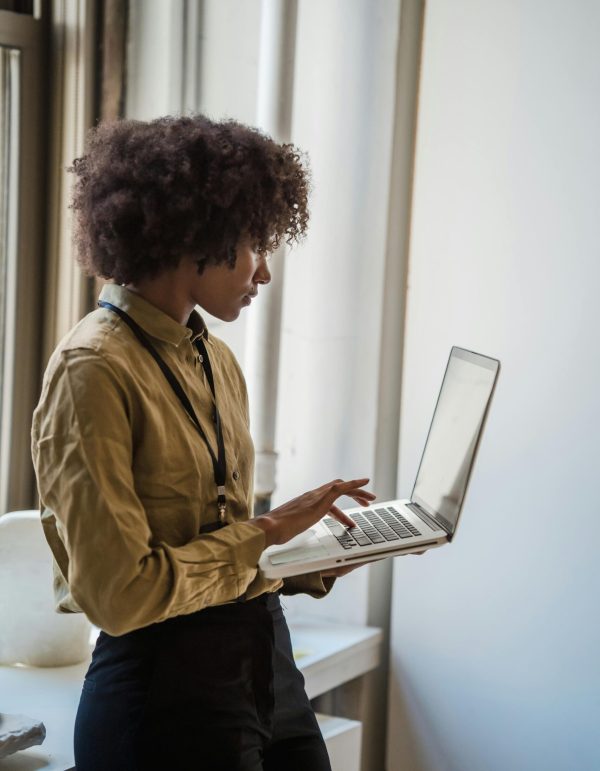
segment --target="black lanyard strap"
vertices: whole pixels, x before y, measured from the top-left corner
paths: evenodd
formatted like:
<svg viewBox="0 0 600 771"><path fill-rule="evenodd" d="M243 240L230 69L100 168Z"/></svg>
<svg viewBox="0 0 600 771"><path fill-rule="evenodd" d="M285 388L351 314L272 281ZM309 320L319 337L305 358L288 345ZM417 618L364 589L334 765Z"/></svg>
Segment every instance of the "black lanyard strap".
<svg viewBox="0 0 600 771"><path fill-rule="evenodd" d="M127 313L120 308L106 301L99 301L98 305L114 312L128 325L140 342L152 356L160 368L169 384L181 403L207 447L212 461L215 480L217 488L217 504L220 523L224 522L226 507L225 485L226 479L226 458L221 419L216 403L216 397L213 373L208 354L204 341L200 338L195 342L200 354L202 366L207 377L214 399L214 407L215 427L217 439L217 457L214 452L189 399L183 388L172 371L156 350L143 330Z"/></svg>
<svg viewBox="0 0 600 771"><path fill-rule="evenodd" d="M212 369L206 347L203 338L198 338L195 344L199 351L202 364L210 386L213 397L216 401L214 381Z"/></svg>

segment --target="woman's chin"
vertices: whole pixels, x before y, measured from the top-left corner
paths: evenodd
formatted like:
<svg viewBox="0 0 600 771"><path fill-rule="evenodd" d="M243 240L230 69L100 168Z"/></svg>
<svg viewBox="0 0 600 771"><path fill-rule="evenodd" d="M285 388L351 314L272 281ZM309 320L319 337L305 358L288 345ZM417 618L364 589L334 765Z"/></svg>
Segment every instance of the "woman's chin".
<svg viewBox="0 0 600 771"><path fill-rule="evenodd" d="M220 321L227 322L233 321L238 318L241 312L241 308L234 308L220 309L200 306L201 309Z"/></svg>
<svg viewBox="0 0 600 771"><path fill-rule="evenodd" d="M222 321L229 322L236 320L239 316L241 312L241 308L235 308L222 313L219 317Z"/></svg>

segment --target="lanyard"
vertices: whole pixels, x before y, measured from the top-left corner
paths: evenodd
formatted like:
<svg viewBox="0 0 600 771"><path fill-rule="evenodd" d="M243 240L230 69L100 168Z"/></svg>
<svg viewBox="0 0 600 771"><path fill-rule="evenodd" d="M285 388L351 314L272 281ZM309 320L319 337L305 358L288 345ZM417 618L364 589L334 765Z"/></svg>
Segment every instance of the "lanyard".
<svg viewBox="0 0 600 771"><path fill-rule="evenodd" d="M99 301L98 305L114 312L126 322L141 343L153 357L181 403L207 447L212 461L217 492L217 504L220 526L224 525L226 506L225 486L226 478L226 458L221 419L216 403L216 398L213 374L205 344L202 338L196 339L196 345L200 354L200 360L212 392L214 401L214 417L217 440L217 457L215 454L186 393L174 374L158 353L140 326L122 309L105 301Z"/></svg>

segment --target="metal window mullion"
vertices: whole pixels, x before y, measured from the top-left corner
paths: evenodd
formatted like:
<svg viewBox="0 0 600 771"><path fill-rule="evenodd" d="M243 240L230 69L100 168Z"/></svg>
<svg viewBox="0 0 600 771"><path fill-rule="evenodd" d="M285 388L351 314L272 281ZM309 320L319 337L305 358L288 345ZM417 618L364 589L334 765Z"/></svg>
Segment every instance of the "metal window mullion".
<svg viewBox="0 0 600 771"><path fill-rule="evenodd" d="M7 179L6 196L2 202L2 217L5 228L4 295L2 327L3 341L3 360L0 374L2 391L2 408L0 422L0 514L7 512L11 498L11 488L12 468L15 460L13 452L13 422L15 387L15 361L17 349L17 260L19 237L19 168L21 99L19 78L21 73L21 52L17 49L4 49L2 53L2 86L8 107L3 113L3 158L7 160L6 175Z"/></svg>

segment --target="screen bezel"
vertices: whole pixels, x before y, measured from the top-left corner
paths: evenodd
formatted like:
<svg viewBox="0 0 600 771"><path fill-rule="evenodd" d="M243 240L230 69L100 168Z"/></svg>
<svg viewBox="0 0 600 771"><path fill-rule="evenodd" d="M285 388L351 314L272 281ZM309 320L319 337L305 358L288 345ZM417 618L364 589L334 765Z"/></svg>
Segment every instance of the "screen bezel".
<svg viewBox="0 0 600 771"><path fill-rule="evenodd" d="M481 439L496 386L500 367L500 361L496 359L457 346L453 346L450 353L442 382L430 424L410 498L411 502L416 504L448 534L449 542L456 531L468 489L472 472L478 452ZM456 520L454 526L420 497L414 494L425 455L427 446L446 379L453 357L461 359L494 372L494 378L484 411L473 454L467 475L466 483L462 499L459 504Z"/></svg>

